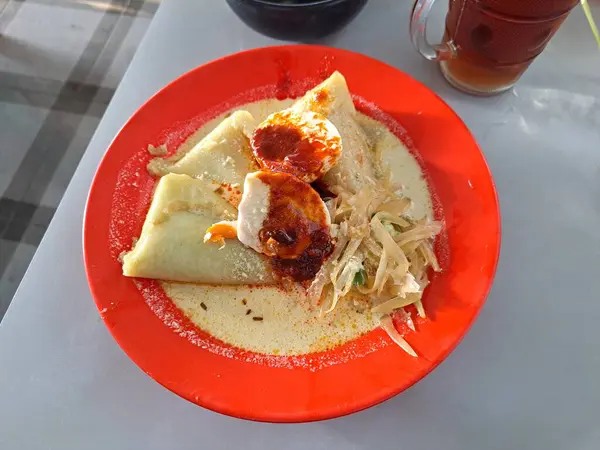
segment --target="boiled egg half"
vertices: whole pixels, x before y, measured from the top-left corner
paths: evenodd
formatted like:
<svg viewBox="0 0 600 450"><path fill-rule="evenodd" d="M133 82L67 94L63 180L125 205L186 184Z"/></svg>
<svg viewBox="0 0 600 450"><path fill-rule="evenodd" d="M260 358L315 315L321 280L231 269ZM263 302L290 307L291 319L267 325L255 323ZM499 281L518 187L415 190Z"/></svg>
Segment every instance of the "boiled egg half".
<svg viewBox="0 0 600 450"><path fill-rule="evenodd" d="M205 240L223 243L224 239L237 237L240 242L249 247L268 256L284 259L295 259L304 256L327 256L331 250L331 223L329 213L323 201L315 190L308 184L291 175L284 173L258 171L247 175L245 179L243 195L239 207L237 221L225 221L214 224L206 231Z"/></svg>
<svg viewBox="0 0 600 450"><path fill-rule="evenodd" d="M261 167L266 170L291 174L303 181L310 183L320 178L330 170L338 161L341 153L342 143L340 134L336 127L322 114L310 111L299 113L292 110L285 110L271 114L264 122L259 125L252 135L251 144L255 157Z"/></svg>

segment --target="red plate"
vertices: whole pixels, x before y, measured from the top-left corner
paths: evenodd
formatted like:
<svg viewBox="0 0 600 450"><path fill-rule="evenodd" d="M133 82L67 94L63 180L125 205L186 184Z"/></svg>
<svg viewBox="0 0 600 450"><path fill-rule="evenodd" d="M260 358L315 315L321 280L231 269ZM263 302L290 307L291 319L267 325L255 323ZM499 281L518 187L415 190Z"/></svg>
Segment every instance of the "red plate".
<svg viewBox="0 0 600 450"><path fill-rule="evenodd" d="M179 395L206 408L237 417L262 421L293 422L326 419L358 411L394 396L425 376L447 356L468 330L482 306L492 283L501 246L498 201L489 170L473 137L455 113L428 88L394 68L367 56L336 49L311 46L283 46L253 50L232 55L192 70L162 89L134 114L113 141L98 170L89 195L84 226L85 265L91 290L105 323L121 347L152 378ZM155 181L145 171L148 144L159 145L166 142L171 151L204 122L231 108L255 100L272 97L297 97L338 69L344 74L360 110L387 123L418 157L427 175L437 203L436 217L445 221L446 235L439 239L436 250L443 261L444 273L434 278L423 301L431 319L418 325L418 331L405 336L421 357L413 359L393 344L380 329L331 351L302 357L266 357L230 347L194 327L168 300L156 282L122 277L118 256L140 232Z"/></svg>

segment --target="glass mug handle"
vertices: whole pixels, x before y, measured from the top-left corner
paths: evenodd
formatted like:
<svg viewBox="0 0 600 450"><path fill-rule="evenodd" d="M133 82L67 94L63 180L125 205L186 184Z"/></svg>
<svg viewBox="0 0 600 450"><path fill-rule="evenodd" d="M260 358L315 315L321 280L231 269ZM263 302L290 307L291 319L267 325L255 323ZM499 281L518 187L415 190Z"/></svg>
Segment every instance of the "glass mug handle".
<svg viewBox="0 0 600 450"><path fill-rule="evenodd" d="M456 56L456 47L452 40L440 44L434 45L430 44L427 40L426 33L426 26L428 17L435 0L416 0L412 10L410 22L410 32L412 43L420 54L428 60L437 61L441 61L451 59Z"/></svg>

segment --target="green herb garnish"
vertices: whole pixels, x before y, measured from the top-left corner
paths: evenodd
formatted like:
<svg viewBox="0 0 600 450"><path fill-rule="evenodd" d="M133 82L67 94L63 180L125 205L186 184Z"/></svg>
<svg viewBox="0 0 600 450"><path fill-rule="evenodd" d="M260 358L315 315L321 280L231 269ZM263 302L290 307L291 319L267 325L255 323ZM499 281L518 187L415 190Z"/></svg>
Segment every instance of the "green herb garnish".
<svg viewBox="0 0 600 450"><path fill-rule="evenodd" d="M362 269L360 269L355 275L353 282L353 285L358 286L362 286L366 284L367 282L367 274L366 270Z"/></svg>

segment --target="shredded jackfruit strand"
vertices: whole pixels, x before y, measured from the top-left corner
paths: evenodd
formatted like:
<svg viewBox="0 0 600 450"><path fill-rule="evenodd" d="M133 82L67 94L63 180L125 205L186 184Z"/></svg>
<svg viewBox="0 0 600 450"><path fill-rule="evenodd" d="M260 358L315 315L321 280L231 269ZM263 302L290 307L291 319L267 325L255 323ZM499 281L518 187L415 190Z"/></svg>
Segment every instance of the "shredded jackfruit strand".
<svg viewBox="0 0 600 450"><path fill-rule="evenodd" d="M434 238L441 230L441 225L437 223L431 223L431 224L420 226L418 225L413 229L400 234L395 240L397 245L401 246L413 241Z"/></svg>
<svg viewBox="0 0 600 450"><path fill-rule="evenodd" d="M410 259L412 262L410 270L416 280L421 278L425 275L426 265L425 261L421 258L417 257L417 253L412 253L414 254L409 254Z"/></svg>
<svg viewBox="0 0 600 450"><path fill-rule="evenodd" d="M377 267L379 263L380 257L381 256L376 256L376 255L369 251L367 251L365 255L365 262L369 264L373 267Z"/></svg>
<svg viewBox="0 0 600 450"><path fill-rule="evenodd" d="M411 200L405 197L403 197L396 200L391 200L384 203L379 207L379 211L387 212L393 215L400 216L405 213L411 206Z"/></svg>
<svg viewBox="0 0 600 450"><path fill-rule="evenodd" d="M420 300L420 294L410 294L405 296L398 296L391 299L372 308L371 311L374 313L379 313L388 314L392 312L397 309L413 304Z"/></svg>
<svg viewBox="0 0 600 450"><path fill-rule="evenodd" d="M441 268L433 250L431 242L424 242L420 244L419 249L424 257L427 263L432 267L435 272L441 272Z"/></svg>
<svg viewBox="0 0 600 450"><path fill-rule="evenodd" d="M362 270L362 264L363 256L360 254L353 256L345 267L340 276L336 282L335 288L339 291L341 297L347 294L353 286L353 282L356 274Z"/></svg>
<svg viewBox="0 0 600 450"><path fill-rule="evenodd" d="M345 248L349 240L347 225L346 223L342 223L339 227L337 240L333 252L325 263L321 267L311 284L307 292L309 300L313 303L317 302L320 298L324 287L330 282L330 274L334 264Z"/></svg>
<svg viewBox="0 0 600 450"><path fill-rule="evenodd" d="M389 315L385 315L380 319L380 323L383 330L387 332L391 339L402 348L405 352L414 357L417 357L417 354L404 338L399 334L394 325L392 319Z"/></svg>
<svg viewBox="0 0 600 450"><path fill-rule="evenodd" d="M419 298L414 304L417 310L418 315L422 318L426 318L426 315L421 298Z"/></svg>
<svg viewBox="0 0 600 450"><path fill-rule="evenodd" d="M333 299L329 308L325 313L329 313L335 309L340 298L347 294L353 286L353 281L356 274L358 272L362 269L362 255L353 255L350 259L333 285L334 287Z"/></svg>
<svg viewBox="0 0 600 450"><path fill-rule="evenodd" d="M393 270L389 267L387 267L385 272L383 276L383 278L377 290L377 295L380 296L385 288L386 288L386 284L387 284Z"/></svg>
<svg viewBox="0 0 600 450"><path fill-rule="evenodd" d="M407 256L414 252L419 246L420 245L422 241L412 241L405 244L406 245L401 245L401 248L403 251ZM409 258L410 262L411 261L413 260Z"/></svg>
<svg viewBox="0 0 600 450"><path fill-rule="evenodd" d="M387 253L384 248L382 251L373 286L367 289L359 289L360 292L364 294L370 294L374 292L379 291L382 286L384 276L387 269L388 258Z"/></svg>
<svg viewBox="0 0 600 450"><path fill-rule="evenodd" d="M403 308L402 308L398 311L402 312L403 316L403 320L407 325L411 331L416 331L416 329L414 323L410 314Z"/></svg>
<svg viewBox="0 0 600 450"><path fill-rule="evenodd" d="M380 257L382 252L382 248L372 237L368 236L366 237L365 237L363 241L364 245L368 251L375 255L375 256Z"/></svg>
<svg viewBox="0 0 600 450"><path fill-rule="evenodd" d="M410 222L405 219L401 217L392 215L388 212L377 212L377 215L380 220L383 221L387 222L391 224L395 224L400 226L403 227L408 227L410 226Z"/></svg>
<svg viewBox="0 0 600 450"><path fill-rule="evenodd" d="M358 238L352 238L348 244L340 260L334 264L334 266L331 272L331 280L334 286L337 279L338 274L350 260L350 259L358 249L361 243L362 239Z"/></svg>
<svg viewBox="0 0 600 450"><path fill-rule="evenodd" d="M390 234L386 231L376 214L371 220L371 229L376 239L382 244L383 248L387 251L390 256L404 271L408 270L409 263L406 257L398 245L394 241Z"/></svg>

